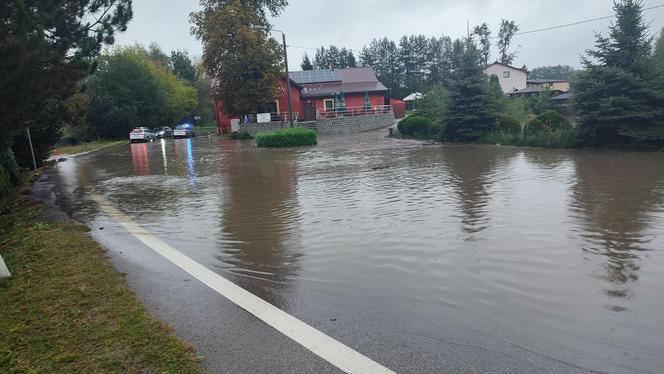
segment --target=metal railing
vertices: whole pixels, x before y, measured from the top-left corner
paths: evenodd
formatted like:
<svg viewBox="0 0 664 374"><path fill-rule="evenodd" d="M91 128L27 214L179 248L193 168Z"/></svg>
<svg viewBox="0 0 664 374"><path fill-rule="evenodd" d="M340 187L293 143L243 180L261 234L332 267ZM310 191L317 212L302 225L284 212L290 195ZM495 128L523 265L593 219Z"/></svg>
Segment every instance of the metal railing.
<svg viewBox="0 0 664 374"><path fill-rule="evenodd" d="M392 113L392 105L379 105L377 106L362 106L340 107L331 110L323 111L318 113L318 117L323 119L332 118L337 118L350 117L371 115Z"/></svg>

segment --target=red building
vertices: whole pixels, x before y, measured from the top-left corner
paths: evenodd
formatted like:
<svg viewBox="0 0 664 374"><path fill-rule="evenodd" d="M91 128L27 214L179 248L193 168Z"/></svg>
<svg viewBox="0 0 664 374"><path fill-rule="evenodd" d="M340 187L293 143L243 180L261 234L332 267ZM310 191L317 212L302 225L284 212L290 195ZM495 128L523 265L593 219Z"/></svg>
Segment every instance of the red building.
<svg viewBox="0 0 664 374"><path fill-rule="evenodd" d="M299 121L314 120L322 116L335 115L340 112L347 113L354 113L375 111L379 108L383 109L391 103L386 97L387 88L379 82L372 68L368 67L343 69L300 71L290 73L291 87L291 98L293 114ZM287 118L288 102L285 79L281 78L279 82L279 95L270 109L272 121L280 121ZM219 132L231 132L231 120L223 112L223 102L215 100L216 115ZM256 114L248 114L246 119L250 121L256 121Z"/></svg>

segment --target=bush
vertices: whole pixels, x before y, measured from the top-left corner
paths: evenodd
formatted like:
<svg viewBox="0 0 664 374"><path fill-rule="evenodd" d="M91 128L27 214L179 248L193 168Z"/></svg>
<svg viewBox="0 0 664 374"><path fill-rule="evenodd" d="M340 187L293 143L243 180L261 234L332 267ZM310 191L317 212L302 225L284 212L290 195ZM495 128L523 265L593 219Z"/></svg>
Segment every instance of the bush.
<svg viewBox="0 0 664 374"><path fill-rule="evenodd" d="M499 131L486 134L480 139L480 143L516 146L539 147L546 148L574 148L579 146L577 132L573 129L559 130L549 133L529 135L525 134L525 136L520 134L507 133Z"/></svg>
<svg viewBox="0 0 664 374"><path fill-rule="evenodd" d="M530 120L526 126L526 132L530 135L541 135L548 134L560 131L567 131L572 129L572 126L567 119L557 112L549 110L544 112L531 120Z"/></svg>
<svg viewBox="0 0 664 374"><path fill-rule="evenodd" d="M256 138L257 146L269 148L290 147L308 146L317 144L316 136L317 136L316 132L312 130L303 128L292 128L281 131L266 132L257 134Z"/></svg>
<svg viewBox="0 0 664 374"><path fill-rule="evenodd" d="M399 133L405 136L416 137L428 137L434 135L435 129L436 128L433 123L429 118L424 117L415 115L416 116L409 116L400 121L397 126Z"/></svg>
<svg viewBox="0 0 664 374"><path fill-rule="evenodd" d="M521 127L520 123L518 119L512 116L505 114L498 114L497 119L498 126L497 128L499 132L510 134L521 134Z"/></svg>
<svg viewBox="0 0 664 374"><path fill-rule="evenodd" d="M233 132L230 136L231 139L236 140L246 140L253 139L253 136L249 133L246 131L240 133L238 132Z"/></svg>

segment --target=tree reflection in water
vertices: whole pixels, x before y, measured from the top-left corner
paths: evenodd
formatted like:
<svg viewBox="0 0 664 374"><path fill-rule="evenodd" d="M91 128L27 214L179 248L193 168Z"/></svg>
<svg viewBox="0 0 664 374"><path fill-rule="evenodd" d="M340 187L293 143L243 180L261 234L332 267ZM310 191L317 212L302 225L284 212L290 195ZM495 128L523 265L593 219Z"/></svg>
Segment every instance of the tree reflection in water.
<svg viewBox="0 0 664 374"><path fill-rule="evenodd" d="M235 147L232 151L225 154L222 164L223 195L221 211L223 248L219 260L230 266L230 271L238 275L236 283L279 307L286 308L287 304L280 289L286 288L298 272L301 254L297 252L296 236L299 219L299 210L296 192L297 185L295 155L288 152L274 152L242 148L249 145L222 143L222 147Z"/></svg>
<svg viewBox="0 0 664 374"><path fill-rule="evenodd" d="M655 209L661 209L664 181L664 173L654 165L662 165L664 158L661 154L623 153L617 155L612 152L581 152L574 158L576 169L576 183L573 188L572 212L585 229L581 234L585 244L583 250L589 254L605 256L607 260L605 267L606 273L600 276L610 284L605 293L612 299L632 298L633 294L629 286L638 280L642 252L655 250L649 245L654 238L645 232L649 227ZM612 305L610 309L621 310L622 306Z"/></svg>

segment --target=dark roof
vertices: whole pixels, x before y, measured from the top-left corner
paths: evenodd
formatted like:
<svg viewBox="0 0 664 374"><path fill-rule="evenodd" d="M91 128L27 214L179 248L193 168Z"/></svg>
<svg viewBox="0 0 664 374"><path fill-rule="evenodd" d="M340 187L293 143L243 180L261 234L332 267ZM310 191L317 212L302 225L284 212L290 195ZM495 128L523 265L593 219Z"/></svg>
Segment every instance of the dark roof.
<svg viewBox="0 0 664 374"><path fill-rule="evenodd" d="M547 90L546 88L540 87L528 87L523 89L507 93L508 96L516 95L517 96L522 95L533 94L548 91L559 94L563 92L559 90Z"/></svg>
<svg viewBox="0 0 664 374"><path fill-rule="evenodd" d="M538 93L543 91L546 89L539 87L528 87L523 89L507 93L508 97L510 95L518 95L525 94Z"/></svg>
<svg viewBox="0 0 664 374"><path fill-rule="evenodd" d="M497 64L503 66L513 69L521 71L527 73L527 70L525 69L519 68L506 64L496 61L486 66L485 69Z"/></svg>
<svg viewBox="0 0 664 374"><path fill-rule="evenodd" d="M527 83L539 84L554 83L563 82L567 82L570 80L562 79L529 79L528 78Z"/></svg>
<svg viewBox="0 0 664 374"><path fill-rule="evenodd" d="M565 93L563 93L559 95L552 98L552 100L568 100L572 98L572 94L569 92Z"/></svg>
<svg viewBox="0 0 664 374"><path fill-rule="evenodd" d="M354 68L330 70L317 70L309 71L317 73L311 73L293 72L289 73L290 77L295 81L305 76L310 78L308 83L301 83L302 88L301 93L301 97L310 97L331 96L342 92L349 93L387 91L386 87L378 81L372 67L363 67L361 68ZM330 80L336 76L340 76L340 80ZM320 81L315 80L320 79Z"/></svg>

